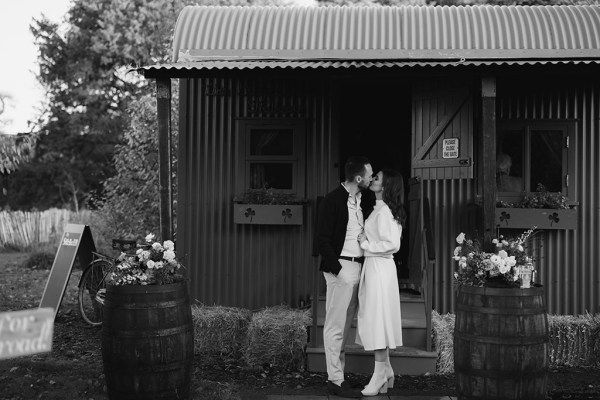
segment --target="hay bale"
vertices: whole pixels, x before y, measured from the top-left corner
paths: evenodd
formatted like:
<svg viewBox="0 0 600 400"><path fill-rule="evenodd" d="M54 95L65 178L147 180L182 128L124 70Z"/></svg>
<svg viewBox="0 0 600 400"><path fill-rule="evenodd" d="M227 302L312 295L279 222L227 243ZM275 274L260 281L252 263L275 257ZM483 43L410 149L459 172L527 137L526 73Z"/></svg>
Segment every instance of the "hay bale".
<svg viewBox="0 0 600 400"><path fill-rule="evenodd" d="M242 352L242 348L246 338L247 331L252 315L250 310L232 307L212 306L207 306L200 304L192 305L192 315L195 333L194 338L194 353L200 356L201 363L205 365L213 365L226 364L230 362L235 362L240 359Z"/></svg>
<svg viewBox="0 0 600 400"><path fill-rule="evenodd" d="M552 366L557 366L561 365L573 367L583 367L600 365L600 339L598 338L600 331L600 314L593 315L588 314L579 316L567 315L548 315L550 339L550 361Z"/></svg>
<svg viewBox="0 0 600 400"><path fill-rule="evenodd" d="M247 340L244 347L243 356L246 363L251 367L260 367L266 365L276 368L298 370L304 370L305 349L307 344L307 328L311 323L310 311L293 309L286 306L276 306L278 307L267 308L254 314L247 331Z"/></svg>
<svg viewBox="0 0 600 400"><path fill-rule="evenodd" d="M455 372L454 371L453 339L455 322L455 315L448 313L441 316L437 311L433 310L432 315L432 325L434 346L437 351L438 355L436 363L436 372L439 374L446 374Z"/></svg>

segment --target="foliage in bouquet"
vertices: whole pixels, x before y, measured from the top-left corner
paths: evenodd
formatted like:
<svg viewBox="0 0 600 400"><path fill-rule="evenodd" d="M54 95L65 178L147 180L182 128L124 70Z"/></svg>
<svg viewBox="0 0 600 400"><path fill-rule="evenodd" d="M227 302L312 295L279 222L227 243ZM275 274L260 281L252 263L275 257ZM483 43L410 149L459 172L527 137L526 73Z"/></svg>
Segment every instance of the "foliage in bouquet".
<svg viewBox="0 0 600 400"><path fill-rule="evenodd" d="M178 272L182 266L177 259L174 249L174 243L168 239L162 243L157 242L151 243L155 236L151 234L146 237L146 243L138 246L136 254L121 253L116 264L108 277L108 283L114 285L160 285L178 282L183 280L183 276Z"/></svg>
<svg viewBox="0 0 600 400"><path fill-rule="evenodd" d="M458 269L454 276L457 284L481 287L485 286L494 287L519 287L520 273L524 268L533 269L533 261L526 251L525 243L532 235L536 227L532 227L515 239L505 237L501 235L492 241L496 250L492 253L484 252L481 248L481 241L469 238L462 232L455 238L458 245L455 249L453 257L458 263Z"/></svg>

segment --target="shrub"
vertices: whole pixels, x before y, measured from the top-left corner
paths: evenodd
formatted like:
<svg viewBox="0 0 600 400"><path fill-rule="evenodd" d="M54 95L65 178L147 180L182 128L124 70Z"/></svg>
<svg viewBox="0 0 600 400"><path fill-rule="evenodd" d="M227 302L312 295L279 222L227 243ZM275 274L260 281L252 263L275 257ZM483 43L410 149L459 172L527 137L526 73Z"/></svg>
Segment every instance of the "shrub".
<svg viewBox="0 0 600 400"><path fill-rule="evenodd" d="M24 262L22 266L28 268L32 269L47 270L51 269L53 264L54 258L54 254L46 252L33 252Z"/></svg>

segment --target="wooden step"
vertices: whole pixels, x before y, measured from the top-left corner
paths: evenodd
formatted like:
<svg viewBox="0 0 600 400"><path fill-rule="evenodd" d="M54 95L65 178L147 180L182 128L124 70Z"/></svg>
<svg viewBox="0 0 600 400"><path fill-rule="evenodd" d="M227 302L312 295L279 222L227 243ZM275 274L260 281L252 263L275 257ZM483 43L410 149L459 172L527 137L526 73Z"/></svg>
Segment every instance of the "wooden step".
<svg viewBox="0 0 600 400"><path fill-rule="evenodd" d="M426 322L424 316L419 319L409 319L402 317L402 329L403 345L408 347L425 348L426 342ZM317 321L316 342L317 346L323 346L323 329L324 317L318 317ZM355 317L351 326L349 334L349 343L354 343L356 334L357 321ZM309 336L313 334L309 328Z"/></svg>
<svg viewBox="0 0 600 400"><path fill-rule="evenodd" d="M403 342L403 346L418 348L425 348L427 336L425 309L424 303L420 296L410 295L403 295L401 292L401 310L402 320ZM316 346L323 346L323 328L325 317L325 296L319 296L316 338ZM355 317L351 326L351 330L349 333L349 343L354 343L356 335L356 330L357 322ZM312 335L311 329L309 329L309 336Z"/></svg>
<svg viewBox="0 0 600 400"><path fill-rule="evenodd" d="M427 373L435 373L436 369L437 351L428 352L421 349L403 346L394 350L390 350L390 361L396 375L421 375ZM372 374L374 366L374 359L373 352L364 351L361 346L356 345L351 346L346 346L346 353L345 372ZM307 370L313 372L327 372L326 367L324 351L323 347L307 348Z"/></svg>

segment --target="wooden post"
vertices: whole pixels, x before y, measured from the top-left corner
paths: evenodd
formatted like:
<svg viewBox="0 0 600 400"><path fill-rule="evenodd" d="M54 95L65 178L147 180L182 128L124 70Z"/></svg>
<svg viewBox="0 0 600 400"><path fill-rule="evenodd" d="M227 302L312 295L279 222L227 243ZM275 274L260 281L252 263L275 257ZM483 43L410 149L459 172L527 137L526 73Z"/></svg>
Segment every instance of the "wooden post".
<svg viewBox="0 0 600 400"><path fill-rule="evenodd" d="M482 115L481 134L481 162L482 196L484 247L485 251L492 251L493 247L491 241L495 234L496 176L496 85L496 78L483 77L481 83L481 111Z"/></svg>
<svg viewBox="0 0 600 400"><path fill-rule="evenodd" d="M162 240L171 240L173 236L172 188L171 147L171 82L169 78L157 78L156 82L158 133L159 157L159 177L160 199L160 235Z"/></svg>

